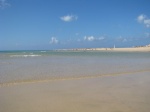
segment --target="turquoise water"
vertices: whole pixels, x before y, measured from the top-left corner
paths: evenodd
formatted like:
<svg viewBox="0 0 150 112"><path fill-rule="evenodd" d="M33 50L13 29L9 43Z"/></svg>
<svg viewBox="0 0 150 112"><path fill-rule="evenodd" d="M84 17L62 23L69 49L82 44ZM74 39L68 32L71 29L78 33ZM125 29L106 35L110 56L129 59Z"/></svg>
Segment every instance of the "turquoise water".
<svg viewBox="0 0 150 112"><path fill-rule="evenodd" d="M109 75L115 75L128 73L141 72L150 70L150 52L117 52L95 51L85 51L87 52L81 51L0 51L0 84L3 85L26 82L32 82L48 80L69 79L75 78L94 77Z"/></svg>

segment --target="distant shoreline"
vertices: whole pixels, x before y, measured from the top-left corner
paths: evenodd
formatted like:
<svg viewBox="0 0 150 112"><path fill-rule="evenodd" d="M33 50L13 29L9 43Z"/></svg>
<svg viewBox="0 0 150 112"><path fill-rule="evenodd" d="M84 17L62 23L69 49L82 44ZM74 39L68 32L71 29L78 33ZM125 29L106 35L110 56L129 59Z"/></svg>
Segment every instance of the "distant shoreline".
<svg viewBox="0 0 150 112"><path fill-rule="evenodd" d="M82 48L68 49L64 49L62 50L71 51L112 51L125 52L150 52L150 46L143 46L145 47L140 47L126 48Z"/></svg>

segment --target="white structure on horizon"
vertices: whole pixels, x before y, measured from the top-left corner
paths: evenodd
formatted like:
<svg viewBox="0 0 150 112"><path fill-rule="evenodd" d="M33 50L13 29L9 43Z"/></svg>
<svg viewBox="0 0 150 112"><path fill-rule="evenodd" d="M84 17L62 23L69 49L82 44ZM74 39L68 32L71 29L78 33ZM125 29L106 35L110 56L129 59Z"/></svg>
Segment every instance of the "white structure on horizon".
<svg viewBox="0 0 150 112"><path fill-rule="evenodd" d="M115 49L115 45L114 43L114 47Z"/></svg>
<svg viewBox="0 0 150 112"><path fill-rule="evenodd" d="M149 45L146 45L146 47L150 47L150 43Z"/></svg>

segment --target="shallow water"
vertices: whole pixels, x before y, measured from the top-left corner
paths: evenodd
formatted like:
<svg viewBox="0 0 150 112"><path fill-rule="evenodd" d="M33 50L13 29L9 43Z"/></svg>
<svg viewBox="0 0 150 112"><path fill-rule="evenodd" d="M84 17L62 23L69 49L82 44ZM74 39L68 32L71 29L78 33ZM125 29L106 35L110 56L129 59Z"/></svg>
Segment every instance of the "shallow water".
<svg viewBox="0 0 150 112"><path fill-rule="evenodd" d="M95 77L105 75L112 75L129 73L146 71L150 70L149 68L150 64L150 53L148 52L133 52L135 53L127 52L100 52L96 51L88 52L83 52L61 51L10 51L0 52L0 85L7 85L16 83L31 82L49 80L63 79L74 78L91 77Z"/></svg>

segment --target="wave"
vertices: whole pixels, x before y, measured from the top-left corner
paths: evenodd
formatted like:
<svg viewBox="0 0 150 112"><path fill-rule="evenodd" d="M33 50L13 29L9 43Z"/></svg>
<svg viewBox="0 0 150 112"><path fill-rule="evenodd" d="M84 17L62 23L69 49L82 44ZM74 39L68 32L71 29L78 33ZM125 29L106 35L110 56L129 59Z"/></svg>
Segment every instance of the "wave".
<svg viewBox="0 0 150 112"><path fill-rule="evenodd" d="M42 55L35 55L31 54L29 55L12 55L9 57L37 57Z"/></svg>
<svg viewBox="0 0 150 112"><path fill-rule="evenodd" d="M47 52L45 51L39 51L42 52Z"/></svg>

